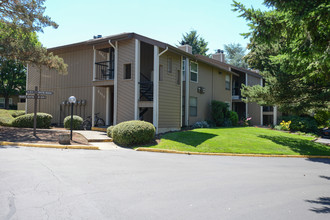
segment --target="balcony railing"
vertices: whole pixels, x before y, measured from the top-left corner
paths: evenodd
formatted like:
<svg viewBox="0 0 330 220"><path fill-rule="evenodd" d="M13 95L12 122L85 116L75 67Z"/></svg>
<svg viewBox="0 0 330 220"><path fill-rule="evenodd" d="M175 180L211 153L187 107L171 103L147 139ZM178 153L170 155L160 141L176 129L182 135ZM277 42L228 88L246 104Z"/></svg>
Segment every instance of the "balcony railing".
<svg viewBox="0 0 330 220"><path fill-rule="evenodd" d="M146 81L144 82L139 82L140 86L140 101L153 101L153 82L151 81Z"/></svg>
<svg viewBox="0 0 330 220"><path fill-rule="evenodd" d="M232 99L241 99L241 92L240 88L236 87L237 88L233 88L232 91Z"/></svg>
<svg viewBox="0 0 330 220"><path fill-rule="evenodd" d="M114 78L114 66L112 62L110 61L104 61L100 62L97 62L95 63L96 67L96 74L95 79L98 80L113 80Z"/></svg>

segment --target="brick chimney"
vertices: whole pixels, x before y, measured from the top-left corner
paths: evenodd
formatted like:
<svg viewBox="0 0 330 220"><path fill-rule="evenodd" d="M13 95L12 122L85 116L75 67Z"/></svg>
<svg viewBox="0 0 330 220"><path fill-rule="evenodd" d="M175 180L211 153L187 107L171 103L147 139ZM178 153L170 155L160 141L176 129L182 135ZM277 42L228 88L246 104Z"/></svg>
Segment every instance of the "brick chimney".
<svg viewBox="0 0 330 220"><path fill-rule="evenodd" d="M218 49L216 53L212 55L212 58L219 61L224 62L225 62L225 58L224 51L219 49Z"/></svg>
<svg viewBox="0 0 330 220"><path fill-rule="evenodd" d="M190 45L186 44L185 45L179 46L178 47L178 48L188 53L192 54L192 47Z"/></svg>

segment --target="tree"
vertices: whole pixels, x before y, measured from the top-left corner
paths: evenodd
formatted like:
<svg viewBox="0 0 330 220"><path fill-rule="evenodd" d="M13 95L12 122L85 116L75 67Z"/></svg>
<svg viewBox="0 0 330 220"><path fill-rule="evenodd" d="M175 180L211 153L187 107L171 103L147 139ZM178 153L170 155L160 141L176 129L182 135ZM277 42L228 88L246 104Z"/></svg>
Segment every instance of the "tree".
<svg viewBox="0 0 330 220"><path fill-rule="evenodd" d="M204 39L198 35L196 30L193 30L188 33L182 34L182 39L179 43L182 45L188 44L188 45L192 46L192 53L194 54L198 54L206 56L206 52L210 49L207 48L208 42L204 41L206 40Z"/></svg>
<svg viewBox="0 0 330 220"><path fill-rule="evenodd" d="M280 110L297 114L303 114L312 111L330 108L330 77L329 70L330 60L329 56L330 46L330 32L328 15L330 7L328 1L324 0L307 1L293 0L265 0L264 4L268 6L272 10L263 11L247 8L240 3L234 1L234 11L238 11L241 17L245 18L249 22L250 32L243 34L246 38L250 38L250 42L247 49L251 50L247 56L247 60L250 67L255 69L259 69L265 80L265 87L257 86L243 86L242 95L246 96L246 101L256 101L260 104L275 105L279 106Z"/></svg>
<svg viewBox="0 0 330 220"><path fill-rule="evenodd" d="M235 66L243 68L248 68L248 64L244 61L244 58L246 50L243 48L241 44L237 43L237 44L232 43L230 44L226 44L224 45L224 49L226 53L226 59L228 60L227 63L228 63Z"/></svg>
<svg viewBox="0 0 330 220"><path fill-rule="evenodd" d="M26 69L22 63L13 61L14 60L6 60L5 58L1 57L0 58L0 94L4 95L5 101L5 108L8 109L9 107L9 97L12 95L16 95L25 93L26 79Z"/></svg>
<svg viewBox="0 0 330 220"><path fill-rule="evenodd" d="M42 32L44 27L50 26L55 28L59 26L47 16L43 15L45 8L43 5L45 0L0 0L0 57L4 57L8 60L19 61L23 63L24 65L28 63L33 63L40 66L42 65L59 70L61 72L66 73L67 69L67 65L64 63L63 59L50 53L48 53L46 48L44 48L37 38L36 32Z"/></svg>

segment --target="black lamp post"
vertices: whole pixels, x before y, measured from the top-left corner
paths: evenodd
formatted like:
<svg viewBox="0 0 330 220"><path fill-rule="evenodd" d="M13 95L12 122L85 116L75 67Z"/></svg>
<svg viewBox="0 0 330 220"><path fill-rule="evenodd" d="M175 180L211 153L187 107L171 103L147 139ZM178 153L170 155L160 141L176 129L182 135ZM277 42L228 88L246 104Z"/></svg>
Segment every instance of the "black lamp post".
<svg viewBox="0 0 330 220"><path fill-rule="evenodd" d="M74 96L70 96L68 100L69 102L70 104L71 102L71 115L70 128L71 130L70 134L70 138L72 141L72 137L73 123L73 107L76 102L76 98Z"/></svg>

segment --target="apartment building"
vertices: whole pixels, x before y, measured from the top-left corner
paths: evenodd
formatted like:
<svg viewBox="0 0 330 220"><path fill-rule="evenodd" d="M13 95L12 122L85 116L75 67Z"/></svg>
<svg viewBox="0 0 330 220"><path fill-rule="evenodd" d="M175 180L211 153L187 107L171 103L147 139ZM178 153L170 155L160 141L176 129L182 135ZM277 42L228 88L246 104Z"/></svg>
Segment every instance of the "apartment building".
<svg viewBox="0 0 330 220"><path fill-rule="evenodd" d="M32 65L28 65L27 89L32 90L36 85L41 90L53 91L54 95L49 96L44 100L40 100L38 104L38 111L53 114L53 123L61 124L65 116L70 115L70 108L67 101L68 97L75 96L78 100L74 107L74 114L79 115L84 118L97 113L104 119L107 125L114 125L124 121L141 119L153 123L159 133L174 130L178 130L182 127L191 125L198 121L210 119L210 104L213 99L228 103L231 109L237 112L240 117L252 117L252 125L262 125L265 117L263 108L254 103L242 103L240 95L240 84L254 85L262 83L262 77L256 72L235 67L224 63L224 53L215 53L212 58L199 55L193 55L191 47L187 45L177 47L134 33L125 33L105 37L98 36L90 40L73 44L61 46L49 49L49 51L63 58L68 65L68 74L62 74L54 70L50 70L44 67L40 68ZM27 100L26 108L27 112L33 112L33 100ZM267 117L277 115L273 113L267 113Z"/></svg>

